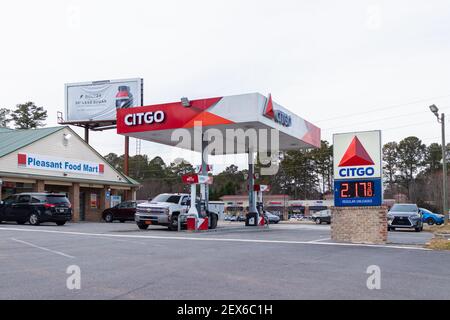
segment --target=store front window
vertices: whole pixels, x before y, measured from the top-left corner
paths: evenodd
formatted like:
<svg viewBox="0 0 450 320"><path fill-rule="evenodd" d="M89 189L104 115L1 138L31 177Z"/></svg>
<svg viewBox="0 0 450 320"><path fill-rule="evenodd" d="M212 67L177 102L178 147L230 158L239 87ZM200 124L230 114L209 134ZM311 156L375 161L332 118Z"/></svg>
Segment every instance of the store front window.
<svg viewBox="0 0 450 320"><path fill-rule="evenodd" d="M33 184L31 183L11 182L3 182L2 187L1 185L2 190L1 194L2 196L2 200L11 195L19 193L28 192L33 192Z"/></svg>

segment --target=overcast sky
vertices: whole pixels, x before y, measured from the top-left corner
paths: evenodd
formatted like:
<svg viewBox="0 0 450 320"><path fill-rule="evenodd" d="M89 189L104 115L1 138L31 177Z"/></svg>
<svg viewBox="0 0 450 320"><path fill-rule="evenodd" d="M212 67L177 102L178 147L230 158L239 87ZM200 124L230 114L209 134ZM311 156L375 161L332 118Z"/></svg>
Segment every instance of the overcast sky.
<svg viewBox="0 0 450 320"><path fill-rule="evenodd" d="M412 135L419 136L425 143L440 142L440 128L427 106L434 103L446 112L450 111L450 6L449 0L415 1L411 0L369 1L360 0L350 1L273 1L250 0L204 1L110 1L77 0L71 1L15 1L2 3L0 25L1 38L0 107L13 108L16 104L31 100L47 109L49 114L47 125L57 125L56 113L64 108L64 83L108 79L142 77L144 81L145 104L176 101L184 95L191 99L253 92L272 93L274 100L323 129L322 138L331 141L332 133L372 129L383 129L383 143ZM91 144L101 153L123 153L123 138L110 131L91 134ZM141 151L150 156L161 155L167 162L181 156L197 163L201 157L192 157L182 150L144 142ZM243 164L244 157L228 157L227 163ZM131 139L131 154L135 153L135 140Z"/></svg>

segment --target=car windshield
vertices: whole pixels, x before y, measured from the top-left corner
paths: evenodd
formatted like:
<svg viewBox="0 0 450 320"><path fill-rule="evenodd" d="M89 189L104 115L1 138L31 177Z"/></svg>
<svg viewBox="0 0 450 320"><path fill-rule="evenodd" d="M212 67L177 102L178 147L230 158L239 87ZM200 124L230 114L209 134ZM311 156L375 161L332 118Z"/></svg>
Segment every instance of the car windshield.
<svg viewBox="0 0 450 320"><path fill-rule="evenodd" d="M405 212L410 213L417 212L417 206L413 204L396 204L392 207L391 211L396 212Z"/></svg>
<svg viewBox="0 0 450 320"><path fill-rule="evenodd" d="M153 199L152 202L164 202L173 203L177 204L179 201L181 196L177 195L161 194L160 194Z"/></svg>
<svg viewBox="0 0 450 320"><path fill-rule="evenodd" d="M434 214L432 212L426 209L422 208L419 209L424 213L430 214Z"/></svg>

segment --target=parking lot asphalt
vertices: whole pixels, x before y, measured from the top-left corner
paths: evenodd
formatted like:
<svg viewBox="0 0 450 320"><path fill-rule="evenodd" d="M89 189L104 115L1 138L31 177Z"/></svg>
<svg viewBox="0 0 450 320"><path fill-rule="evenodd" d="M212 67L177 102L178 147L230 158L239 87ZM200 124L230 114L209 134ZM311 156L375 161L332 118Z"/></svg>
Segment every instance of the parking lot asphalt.
<svg viewBox="0 0 450 320"><path fill-rule="evenodd" d="M291 224L271 225L268 231L252 231L244 228L242 224L222 222L217 232L198 233L172 232L163 227L152 226L146 231L138 230L134 223L71 223L62 227L46 224L37 227L25 225L4 224L0 226L0 299L435 299L450 299L450 253L422 249L421 245L427 242L431 237L429 233L401 232L390 232L388 246L347 245L333 243L330 238L330 227L325 225ZM81 289L69 290L66 286L68 266L79 266L81 273ZM368 278L367 267L377 265L381 271L381 289L371 291L366 284Z"/></svg>

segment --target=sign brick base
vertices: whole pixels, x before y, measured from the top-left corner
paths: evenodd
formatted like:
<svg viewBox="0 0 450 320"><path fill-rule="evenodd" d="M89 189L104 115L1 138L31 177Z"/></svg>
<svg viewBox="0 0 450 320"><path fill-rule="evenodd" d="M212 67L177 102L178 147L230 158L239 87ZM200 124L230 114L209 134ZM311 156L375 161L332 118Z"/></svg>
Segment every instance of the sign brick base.
<svg viewBox="0 0 450 320"><path fill-rule="evenodd" d="M388 209L384 206L379 207L333 207L332 210L331 237L333 241L353 243L376 244L385 244L387 241L387 215Z"/></svg>

